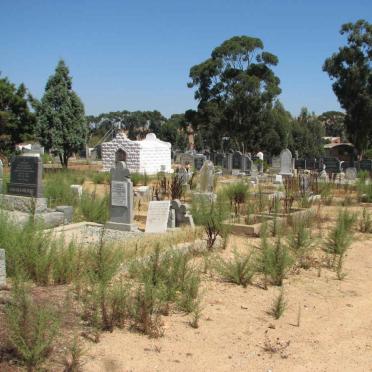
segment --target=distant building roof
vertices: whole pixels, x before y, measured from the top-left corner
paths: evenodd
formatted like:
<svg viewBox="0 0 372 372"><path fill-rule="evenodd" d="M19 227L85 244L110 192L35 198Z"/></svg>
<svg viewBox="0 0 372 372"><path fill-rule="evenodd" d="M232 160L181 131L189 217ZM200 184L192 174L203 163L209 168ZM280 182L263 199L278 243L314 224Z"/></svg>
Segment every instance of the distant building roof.
<svg viewBox="0 0 372 372"><path fill-rule="evenodd" d="M330 144L326 144L325 143L324 148L328 149L333 148L340 146L343 146L354 147L354 145L350 143L328 143Z"/></svg>

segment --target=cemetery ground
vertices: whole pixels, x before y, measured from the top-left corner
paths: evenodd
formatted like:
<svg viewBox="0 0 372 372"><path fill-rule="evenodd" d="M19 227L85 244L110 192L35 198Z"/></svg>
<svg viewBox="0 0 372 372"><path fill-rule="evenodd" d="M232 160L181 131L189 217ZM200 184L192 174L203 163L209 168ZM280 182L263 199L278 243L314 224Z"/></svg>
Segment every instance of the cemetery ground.
<svg viewBox="0 0 372 372"><path fill-rule="evenodd" d="M267 370L284 371L291 369L308 371L371 370L372 356L371 282L372 278L372 205L360 202L355 186L339 187L331 183L322 192L321 199L307 205L308 215L282 219L279 224L267 225L260 237L228 234L228 229L209 250L200 241L206 242L205 229L199 225L194 231L188 227L158 235L139 235L120 241L115 237L105 242L100 234L101 228L93 228L94 240L89 240L83 233L79 236L69 233L56 235L50 230L42 230L32 221L24 226L13 225L4 213L0 217L0 241L7 254L7 285L0 293L0 370L9 371L43 369L53 371L147 371L152 370L189 371ZM102 223L107 220L109 180L99 172L80 170L62 177L58 173L45 175L45 194L53 205L70 202L75 206L74 222L86 221ZM135 221L140 228L144 228L148 201L135 202ZM84 184L85 196L78 202L70 192L69 184ZM231 213L245 215L249 204L247 200L240 200L236 208L231 203ZM218 191L243 182L234 177L226 177L218 185ZM136 176L139 184L147 183L155 188L158 180ZM265 189L268 195L276 189L270 184ZM263 193L267 208L274 208ZM250 204L259 204L257 198Z"/></svg>

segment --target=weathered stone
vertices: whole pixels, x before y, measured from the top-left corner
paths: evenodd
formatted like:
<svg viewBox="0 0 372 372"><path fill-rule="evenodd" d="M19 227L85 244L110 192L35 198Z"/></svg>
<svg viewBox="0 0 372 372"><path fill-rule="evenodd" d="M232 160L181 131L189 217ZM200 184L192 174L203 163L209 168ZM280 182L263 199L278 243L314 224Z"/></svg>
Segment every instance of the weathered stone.
<svg viewBox="0 0 372 372"><path fill-rule="evenodd" d="M280 170L279 174L286 176L292 176L293 174L292 154L290 150L289 149L285 149L281 151L280 156Z"/></svg>
<svg viewBox="0 0 372 372"><path fill-rule="evenodd" d="M71 206L57 206L56 209L57 212L62 212L64 215L64 224L68 224L72 222L73 218L73 207Z"/></svg>
<svg viewBox="0 0 372 372"><path fill-rule="evenodd" d="M38 198L42 198L42 172L43 166L40 157L36 156L14 156L11 161L11 165L10 182L8 188L8 194L15 195L33 197Z"/></svg>
<svg viewBox="0 0 372 372"><path fill-rule="evenodd" d="M167 229L169 216L170 204L170 200L164 201L150 201L149 205L146 222L145 233L165 233Z"/></svg>

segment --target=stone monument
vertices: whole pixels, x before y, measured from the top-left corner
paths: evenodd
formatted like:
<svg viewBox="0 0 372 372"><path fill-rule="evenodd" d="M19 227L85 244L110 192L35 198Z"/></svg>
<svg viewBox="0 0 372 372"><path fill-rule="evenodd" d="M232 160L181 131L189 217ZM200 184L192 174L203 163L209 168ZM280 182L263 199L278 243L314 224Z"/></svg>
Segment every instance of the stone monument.
<svg viewBox="0 0 372 372"><path fill-rule="evenodd" d="M285 176L291 176L293 175L293 171L292 164L293 164L292 159L292 154L290 150L289 149L285 149L281 151L280 156L280 170L279 174Z"/></svg>
<svg viewBox="0 0 372 372"><path fill-rule="evenodd" d="M170 212L170 200L164 201L150 201L148 211L146 222L145 233L165 233L167 229L168 225L168 221Z"/></svg>
<svg viewBox="0 0 372 372"><path fill-rule="evenodd" d="M348 180L356 180L357 176L357 169L354 167L348 167L350 168L346 168L345 173L345 178ZM1 173L0 176L1 178Z"/></svg>
<svg viewBox="0 0 372 372"><path fill-rule="evenodd" d="M136 231L137 228L133 221L134 220L133 195L133 185L130 179L130 174L125 162L121 161L116 163L116 167L111 169L110 207L110 219L106 226L109 229L125 231Z"/></svg>
<svg viewBox="0 0 372 372"><path fill-rule="evenodd" d="M202 168L201 167L200 176L200 192L203 193L209 193L213 192L214 182L214 166L212 162L208 160L206 161L205 161Z"/></svg>
<svg viewBox="0 0 372 372"><path fill-rule="evenodd" d="M14 156L11 161L11 167L10 182L8 188L8 194L14 195L31 197L38 198L42 198L42 162L39 156Z"/></svg>

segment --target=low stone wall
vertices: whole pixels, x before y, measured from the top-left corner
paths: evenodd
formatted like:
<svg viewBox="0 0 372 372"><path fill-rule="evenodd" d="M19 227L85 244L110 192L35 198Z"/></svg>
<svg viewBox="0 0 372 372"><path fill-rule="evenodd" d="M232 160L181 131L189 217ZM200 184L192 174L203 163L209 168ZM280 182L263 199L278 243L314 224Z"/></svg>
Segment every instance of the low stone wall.
<svg viewBox="0 0 372 372"><path fill-rule="evenodd" d="M31 213L34 209L36 213L44 213L47 209L47 198L35 198L4 194L0 196L0 207L7 210L14 211L18 211L27 213Z"/></svg>

